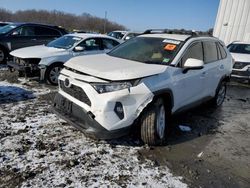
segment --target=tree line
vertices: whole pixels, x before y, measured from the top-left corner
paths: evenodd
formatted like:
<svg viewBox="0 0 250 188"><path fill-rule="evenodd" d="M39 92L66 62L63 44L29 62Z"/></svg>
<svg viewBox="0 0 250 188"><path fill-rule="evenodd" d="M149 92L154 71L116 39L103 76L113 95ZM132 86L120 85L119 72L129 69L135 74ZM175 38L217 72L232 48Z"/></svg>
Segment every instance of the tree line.
<svg viewBox="0 0 250 188"><path fill-rule="evenodd" d="M48 24L61 26L70 31L76 30L87 31L106 33L115 30L126 30L126 27L122 25L115 22L114 22L85 13L78 15L73 14L55 10L51 11L43 10L21 10L14 12L9 11L5 9L0 9L0 21L17 22L30 22Z"/></svg>

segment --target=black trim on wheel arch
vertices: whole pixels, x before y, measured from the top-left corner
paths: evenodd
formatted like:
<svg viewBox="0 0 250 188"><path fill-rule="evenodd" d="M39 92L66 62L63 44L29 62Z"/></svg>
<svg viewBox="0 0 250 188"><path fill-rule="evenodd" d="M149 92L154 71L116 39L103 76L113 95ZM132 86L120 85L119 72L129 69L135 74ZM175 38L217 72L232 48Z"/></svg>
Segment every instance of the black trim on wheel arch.
<svg viewBox="0 0 250 188"><path fill-rule="evenodd" d="M166 94L170 96L171 103L170 106L167 107L170 107L172 109L174 105L174 99L172 90L168 89L163 89L161 90L160 90L153 92L154 96L154 98L157 98L159 96L166 95ZM163 99L164 101L164 98Z"/></svg>

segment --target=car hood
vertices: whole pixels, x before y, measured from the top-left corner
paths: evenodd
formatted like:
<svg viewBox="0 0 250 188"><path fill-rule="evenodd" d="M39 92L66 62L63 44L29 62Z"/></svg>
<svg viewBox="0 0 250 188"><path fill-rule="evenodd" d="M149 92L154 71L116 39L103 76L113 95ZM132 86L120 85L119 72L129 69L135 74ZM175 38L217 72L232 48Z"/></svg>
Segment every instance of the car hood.
<svg viewBox="0 0 250 188"><path fill-rule="evenodd" d="M35 46L27 47L15 50L10 53L13 56L21 58L41 58L48 57L56 55L60 55L68 51L64 49L62 49L56 48L44 46L45 45L38 45L40 46Z"/></svg>
<svg viewBox="0 0 250 188"><path fill-rule="evenodd" d="M236 62L250 62L250 54L245 54L235 53L231 53L232 56Z"/></svg>
<svg viewBox="0 0 250 188"><path fill-rule="evenodd" d="M115 81L128 80L145 77L157 74L164 72L167 68L167 66L163 65L148 64L142 63L136 61L128 60L110 56L106 54L99 54L97 55L80 56L71 59L63 65L65 66L74 69L83 73L91 75L100 78Z"/></svg>

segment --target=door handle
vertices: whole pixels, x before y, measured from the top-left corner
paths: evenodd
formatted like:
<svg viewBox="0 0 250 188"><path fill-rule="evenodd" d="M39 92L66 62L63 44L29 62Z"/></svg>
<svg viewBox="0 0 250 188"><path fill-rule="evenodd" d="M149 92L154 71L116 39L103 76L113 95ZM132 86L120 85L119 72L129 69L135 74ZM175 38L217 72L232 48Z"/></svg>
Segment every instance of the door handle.
<svg viewBox="0 0 250 188"><path fill-rule="evenodd" d="M35 41L38 39L35 38L30 40Z"/></svg>

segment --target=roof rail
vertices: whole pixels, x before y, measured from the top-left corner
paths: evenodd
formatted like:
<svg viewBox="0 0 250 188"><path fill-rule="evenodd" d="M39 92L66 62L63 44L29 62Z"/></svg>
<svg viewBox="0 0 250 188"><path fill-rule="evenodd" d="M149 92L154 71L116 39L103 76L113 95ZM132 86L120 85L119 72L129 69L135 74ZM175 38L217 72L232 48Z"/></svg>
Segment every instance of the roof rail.
<svg viewBox="0 0 250 188"><path fill-rule="evenodd" d="M177 29L149 29L145 31L141 34L157 34L161 33L172 34L178 34L187 35L191 35L192 37L199 36L210 35L206 32L198 31L191 30Z"/></svg>

